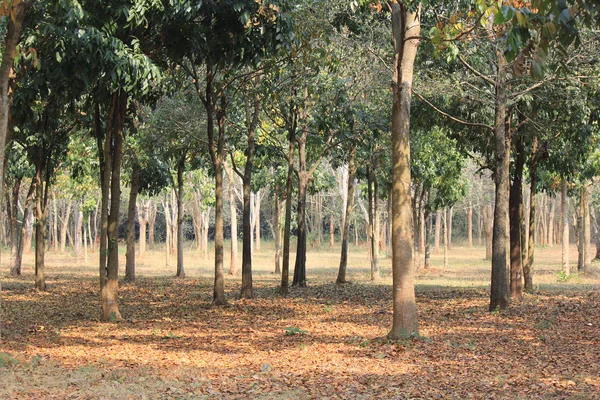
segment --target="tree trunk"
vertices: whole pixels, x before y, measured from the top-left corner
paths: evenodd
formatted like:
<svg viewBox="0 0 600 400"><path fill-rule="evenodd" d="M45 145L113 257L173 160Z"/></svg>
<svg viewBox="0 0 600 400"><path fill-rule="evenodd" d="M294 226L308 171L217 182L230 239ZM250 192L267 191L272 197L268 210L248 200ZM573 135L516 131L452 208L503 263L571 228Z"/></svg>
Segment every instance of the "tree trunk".
<svg viewBox="0 0 600 400"><path fill-rule="evenodd" d="M333 214L331 215L330 216L329 226L330 240L330 248L333 248L335 244L335 231L334 218Z"/></svg>
<svg viewBox="0 0 600 400"><path fill-rule="evenodd" d="M592 204L590 204L590 212L591 224L590 224L594 232L595 242L595 249L596 247L594 258L599 260L600 256L600 230L598 225L598 221L596 217L596 213L594 208Z"/></svg>
<svg viewBox="0 0 600 400"><path fill-rule="evenodd" d="M238 253L238 244L237 240L238 236L237 227L237 207L235 201L235 175L232 167L225 163L225 170L228 177L229 184L228 191L229 196L230 216L231 223L230 226L231 243L229 275L233 276L238 274L238 267L237 263Z"/></svg>
<svg viewBox="0 0 600 400"><path fill-rule="evenodd" d="M469 205L466 210L467 227L467 231L468 243L469 247L473 247L473 209L472 204L469 204Z"/></svg>
<svg viewBox="0 0 600 400"><path fill-rule="evenodd" d="M563 178L561 184L561 208L562 230L562 270L566 276L570 276L569 255L569 223L567 197L567 183L565 178Z"/></svg>
<svg viewBox="0 0 600 400"><path fill-rule="evenodd" d="M555 202L549 199L551 202L550 208L550 212L548 218L547 239L547 244L550 248L553 246L555 241L554 236L554 230L555 208Z"/></svg>
<svg viewBox="0 0 600 400"><path fill-rule="evenodd" d="M367 168L367 182L369 206L369 228L371 252L371 281L376 281L380 280L379 266L378 261L378 241L379 236L378 231L379 227L378 212L378 198L377 200L378 189L377 178L374 170L377 170L377 159L374 162L373 168Z"/></svg>
<svg viewBox="0 0 600 400"><path fill-rule="evenodd" d="M225 112L226 100L223 94L221 98L221 108L217 110L218 136L216 143L214 136L214 124L212 120L213 109L212 104L208 109L208 115L209 147L215 175L215 272L213 298L213 305L223 305L227 303L224 288L224 270L223 266L224 256L223 198L223 164L225 157L224 147L225 133ZM207 97L209 92L212 93L212 81L210 78L207 83ZM208 73L209 77L213 73L209 71ZM207 68L211 68L208 64Z"/></svg>
<svg viewBox="0 0 600 400"><path fill-rule="evenodd" d="M347 199L347 203L345 209L344 225L342 235L342 242L340 263L336 283L338 284L343 284L347 283L346 278L346 273L348 257L348 236L350 215L352 215L354 198L354 190L355 170L356 172L355 163L356 148L354 145L350 151L348 167L348 180L347 184L348 192L346 197ZM372 224L371 226L371 241L372 239ZM372 220L372 210L371 212L370 220ZM369 202L372 203L372 198Z"/></svg>
<svg viewBox="0 0 600 400"><path fill-rule="evenodd" d="M100 258L100 279L102 312L102 320L107 321L111 320L117 321L122 319L118 305L118 231L120 200L120 177L123 142L123 130L125 121L127 102L127 96L122 92L115 92L112 96L109 109L105 141L103 150L104 156L101 162L102 196L102 203L101 218L102 222ZM110 213L109 210L109 197L110 199Z"/></svg>
<svg viewBox="0 0 600 400"><path fill-rule="evenodd" d="M63 215L61 219L60 240L60 254L64 253L66 247L68 227L71 211L72 203L72 199L69 199L65 208Z"/></svg>
<svg viewBox="0 0 600 400"><path fill-rule="evenodd" d="M392 121L392 261L393 283L393 322L391 330L386 337L391 340L405 339L418 334L418 320L414 286L414 267L412 258L413 246L411 231L411 187L409 126L414 62L418 46L420 33L420 4L413 12L403 4L393 3L392 8L392 26L395 50L392 86L393 98Z"/></svg>
<svg viewBox="0 0 600 400"><path fill-rule="evenodd" d="M46 289L45 276L45 244L47 228L47 213L48 191L50 176L48 171L46 171L47 165L47 156L39 148L36 160L36 173L35 177L36 185L36 198L35 217L36 221L35 228L35 289L42 292Z"/></svg>
<svg viewBox="0 0 600 400"><path fill-rule="evenodd" d="M449 239L450 235L448 222L450 211L448 208L445 208L442 216L443 222L443 236L444 250L443 254L444 266L444 270L448 270L449 266L448 255Z"/></svg>
<svg viewBox="0 0 600 400"><path fill-rule="evenodd" d="M523 276L521 234L521 228L523 217L522 179L525 160L525 151L522 139L521 137L517 137L515 161L514 164L514 175L513 182L510 189L509 202L510 222L510 295L514 298L518 298L522 296L522 284Z"/></svg>
<svg viewBox="0 0 600 400"><path fill-rule="evenodd" d="M81 199L76 199L73 212L74 222L73 243L74 253L77 258L81 257L80 256L82 247L82 235L81 233L82 229L83 215L81 211Z"/></svg>
<svg viewBox="0 0 600 400"><path fill-rule="evenodd" d="M59 249L58 234L58 221L59 217L56 198L56 194L54 192L53 194L53 214L54 212L53 219L52 229L53 235L52 233L53 239L53 243L54 253L58 253Z"/></svg>
<svg viewBox="0 0 600 400"><path fill-rule="evenodd" d="M492 242L493 220L493 215L494 211L492 205L488 204L484 210L484 227L485 233L486 255L486 260L492 260Z"/></svg>
<svg viewBox="0 0 600 400"><path fill-rule="evenodd" d="M449 251L452 247L452 238L453 218L453 207L449 207L448 210L448 217L447 221L448 229L448 241L447 245Z"/></svg>
<svg viewBox="0 0 600 400"><path fill-rule="evenodd" d="M429 269L431 266L431 247L430 240L431 232L433 227L431 221L431 214L428 212L426 212L426 218L425 223L426 227L425 236L425 248L424 265L424 269Z"/></svg>
<svg viewBox="0 0 600 400"><path fill-rule="evenodd" d="M19 238L20 234L19 229L19 210L18 206L19 200L19 196L22 178L18 177L14 182L12 188L12 195L9 196L8 192L6 192L7 211L9 221L10 241L10 276L16 276L21 275L21 266L18 262L19 242ZM0 186L4 186L2 183Z"/></svg>
<svg viewBox="0 0 600 400"><path fill-rule="evenodd" d="M186 154L185 150L178 163L177 176L177 253L177 268L176 277L182 278L186 277L184 265L184 236L183 232L184 222L184 207L183 202L184 182L183 175L185 168Z"/></svg>
<svg viewBox="0 0 600 400"><path fill-rule="evenodd" d="M148 246L152 251L155 247L155 224L157 212L157 206L153 204L151 200L147 200L150 204L149 209L149 213L146 218L148 221Z"/></svg>
<svg viewBox="0 0 600 400"><path fill-rule="evenodd" d="M33 224L32 202L35 190L36 180L35 175L32 180L28 191L23 209L23 222L21 226L21 230L16 263L19 271L21 271L23 253L30 254L26 250L31 248L31 240Z"/></svg>
<svg viewBox="0 0 600 400"><path fill-rule="evenodd" d="M256 234L255 249L257 252L261 252L261 222L260 213L261 207L262 195L260 190L257 190L255 197L255 205L254 209L255 213L255 230Z"/></svg>
<svg viewBox="0 0 600 400"><path fill-rule="evenodd" d="M0 69L0 154L4 155L6 152L6 145L9 134L8 128L10 111L12 104L13 91L9 90L10 80L10 76L13 68L15 55L19 41L23 22L28 8L34 2L31 0L13 0L10 9L10 15L7 21L5 30L4 47ZM5 170L5 163L0 161L0 199L2 199L4 194ZM2 2L7 6L9 2Z"/></svg>
<svg viewBox="0 0 600 400"><path fill-rule="evenodd" d="M438 253L439 252L441 236L442 216L442 210L437 210L436 212L435 223L435 227L434 248L434 253Z"/></svg>
<svg viewBox="0 0 600 400"><path fill-rule="evenodd" d="M306 287L306 210L306 198L309 179L306 167L306 133L303 133L302 137L298 138L297 142L298 146L299 167L298 174L298 195L297 218L298 227L297 230L297 248L295 265L292 286Z"/></svg>
<svg viewBox="0 0 600 400"><path fill-rule="evenodd" d="M588 271L591 266L592 259L591 240L591 229L590 224L591 220L590 215L590 209L589 200L591 196L590 186L586 184L583 191L585 200L584 203L583 217L584 225L583 239L585 247L584 258L584 265L583 272Z"/></svg>
<svg viewBox="0 0 600 400"><path fill-rule="evenodd" d="M150 199L146 202L142 200L139 207L136 203L137 214L139 225L139 259L141 260L145 257L146 249L147 232L148 222L148 215L150 211Z"/></svg>
<svg viewBox="0 0 600 400"><path fill-rule="evenodd" d="M141 168L138 162L134 161L133 163L130 187L130 192L128 208L126 243L127 241L126 256L126 262L125 281L133 282L136 276L135 271L135 243L136 239L135 230L135 223L137 200L139 189ZM141 224L140 226L140 239L142 235Z"/></svg>
<svg viewBox="0 0 600 400"><path fill-rule="evenodd" d="M525 290L529 293L533 293L533 269L535 257L535 231L536 227L535 220L536 216L535 197L537 190L537 171L539 156L539 139L536 135L533 139L531 164L529 168L530 178L530 197L529 216L528 243L527 260L523 268L523 272L525 284Z"/></svg>
<svg viewBox="0 0 600 400"><path fill-rule="evenodd" d="M291 221L292 197L294 171L294 158L296 135L295 119L294 121L294 125L288 127L288 135L289 145L287 161L288 159L288 168L286 184L285 216L284 225L283 261L282 266L282 277L280 290L280 294L286 297L288 293L289 277L290 251Z"/></svg>
<svg viewBox="0 0 600 400"><path fill-rule="evenodd" d="M496 167L495 168L495 182L496 188L492 248L492 269L490 302L489 311L502 310L508 308L510 290L508 268L509 228L509 220L508 216L510 180L509 172L510 156L510 147L507 129L507 117L506 106L507 102L506 87L507 62L502 50L496 49L497 68L496 79L495 121L494 130Z"/></svg>
<svg viewBox="0 0 600 400"><path fill-rule="evenodd" d="M275 269L274 274L281 274L281 258L282 252L281 233L281 219L280 202L278 193L279 187L276 186L273 192L273 230L274 234L275 254Z"/></svg>

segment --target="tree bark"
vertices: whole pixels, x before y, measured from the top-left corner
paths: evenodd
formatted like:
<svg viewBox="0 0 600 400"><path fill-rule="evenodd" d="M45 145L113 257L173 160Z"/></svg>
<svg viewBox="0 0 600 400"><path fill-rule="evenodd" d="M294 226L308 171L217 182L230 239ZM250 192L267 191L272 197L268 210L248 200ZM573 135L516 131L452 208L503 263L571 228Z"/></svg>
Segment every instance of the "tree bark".
<svg viewBox="0 0 600 400"><path fill-rule="evenodd" d="M36 199L35 216L36 220L35 229L35 289L42 292L46 289L45 276L45 245L47 230L47 212L48 194L50 175L48 170L47 172L48 155L43 154L42 149L39 147L36 159L36 173L35 177L36 185Z"/></svg>
<svg viewBox="0 0 600 400"><path fill-rule="evenodd" d="M335 244L335 231L334 218L333 214L331 215L330 216L329 226L330 240L330 248L333 248Z"/></svg>
<svg viewBox="0 0 600 400"><path fill-rule="evenodd" d="M492 242L493 220L493 213L494 213L492 205L488 204L484 209L484 228L485 234L486 256L486 260L492 260Z"/></svg>
<svg viewBox="0 0 600 400"><path fill-rule="evenodd" d="M21 176L13 181L12 192L11 196L6 191L7 212L9 221L10 241L10 262L9 267L11 276L16 276L21 275L21 266L18 262L19 242L19 222L18 218L19 210L18 206L20 189L22 181ZM4 186L1 183L0 186Z"/></svg>
<svg viewBox="0 0 600 400"><path fill-rule="evenodd" d="M565 178L563 178L561 184L561 207L562 229L562 270L566 276L570 276L569 255L569 223L567 197L567 183Z"/></svg>
<svg viewBox="0 0 600 400"><path fill-rule="evenodd" d="M529 168L530 178L530 193L529 220L527 260L523 268L523 272L525 284L525 290L529 293L533 293L533 269L535 257L535 231L536 227L535 220L536 216L535 197L537 190L537 172L539 156L539 139L536 135L533 139L532 148L532 155Z"/></svg>
<svg viewBox="0 0 600 400"><path fill-rule="evenodd" d="M448 217L447 221L448 229L448 241L447 245L449 251L452 247L452 240L453 220L453 207L449 207L448 210Z"/></svg>
<svg viewBox="0 0 600 400"><path fill-rule="evenodd" d="M130 192L128 208L127 225L127 233L126 240L127 244L126 255L126 262L125 281L133 282L136 276L135 271L135 243L136 239L135 230L135 224L137 200L139 189L141 168L138 162L134 160L132 168L132 172L130 186ZM141 226L140 226L140 239L142 235Z"/></svg>
<svg viewBox="0 0 600 400"><path fill-rule="evenodd" d="M283 261L282 266L282 275L280 293L283 296L287 296L289 288L289 275L290 253L291 219L293 179L294 169L294 158L296 135L296 119L294 118L291 122L291 126L288 127L288 138L289 144L287 162L288 160L288 168L286 184L285 216L284 225Z"/></svg>
<svg viewBox="0 0 600 400"><path fill-rule="evenodd" d="M183 232L184 222L184 207L183 203L184 181L183 176L185 168L185 163L187 155L185 151L184 151L178 163L177 172L177 268L176 277L181 278L185 278L186 274L185 273L183 253L184 251L184 236Z"/></svg>
<svg viewBox="0 0 600 400"><path fill-rule="evenodd" d="M226 164L225 169L229 182L228 189L230 212L230 218L231 222L230 227L231 244L230 255L230 262L229 275L234 276L238 274L238 267L237 263L238 253L238 244L237 240L238 236L237 227L237 207L235 201L235 175L232 167Z"/></svg>
<svg viewBox="0 0 600 400"><path fill-rule="evenodd" d="M6 146L8 134L9 118L12 101L13 93L10 89L10 79L13 68L15 55L20 38L22 25L26 15L26 11L33 2L32 0L13 0L11 6L10 15L7 19L6 33L4 40L4 49L0 66L0 154L4 155L6 151ZM5 162L0 162L0 199L4 198ZM8 5L8 2L3 3Z"/></svg>
<svg viewBox="0 0 600 400"><path fill-rule="evenodd" d="M467 233L468 243L469 247L473 247L473 209L472 204L469 204L469 205L466 210L467 226Z"/></svg>
<svg viewBox="0 0 600 400"><path fill-rule="evenodd" d="M280 203L278 191L279 187L275 186L273 193L273 226L275 250L275 269L274 274L281 274L281 265L282 245L281 218Z"/></svg>
<svg viewBox="0 0 600 400"><path fill-rule="evenodd" d="M292 286L306 287L306 243L307 239L306 224L306 201L307 189L309 181L306 164L306 132L303 135L297 138L299 167L298 172L298 192L297 221L298 225L297 232L297 248L295 265Z"/></svg>
<svg viewBox="0 0 600 400"><path fill-rule="evenodd" d="M513 182L510 189L509 202L510 222L510 295L514 298L518 298L522 296L522 288L523 272L521 247L521 228L523 217L522 179L525 160L525 151L522 139L521 137L516 137L516 152L514 166L514 173Z"/></svg>
<svg viewBox="0 0 600 400"><path fill-rule="evenodd" d="M392 121L392 261L393 283L393 322L391 330L386 337L391 340L405 339L418 334L418 320L414 286L414 267L412 258L413 246L411 231L411 189L409 129L410 125L410 112L414 63L419 41L421 5L412 11L403 4L392 3L392 27L395 51L392 86L393 98Z"/></svg>
<svg viewBox="0 0 600 400"><path fill-rule="evenodd" d="M509 220L508 216L510 180L509 172L510 156L510 147L507 129L507 117L506 106L507 102L506 89L507 62L502 50L496 49L496 56L497 63L496 86L494 138L495 144L495 182L496 188L492 248L492 269L490 302L489 311L502 310L508 308L510 290L508 268L509 228Z"/></svg>
<svg viewBox="0 0 600 400"><path fill-rule="evenodd" d="M344 226L343 225L341 255L339 268L336 283L339 284L343 284L347 283L346 278L346 273L348 257L348 236L350 215L352 215L354 199L354 190L355 170L356 172L355 164L356 146L353 146L350 151L348 167L348 176L347 189L348 187L347 201L345 209ZM372 234L370 239L373 240ZM372 233L372 225L371 227L371 235ZM372 221L372 214L370 219Z"/></svg>
<svg viewBox="0 0 600 400"><path fill-rule="evenodd" d="M25 201L23 209L23 222L22 222L16 262L19 272L21 270L23 255L26 249L31 247L31 230L33 226L33 222L29 220L32 218L32 202L35 191L36 177L34 176L31 182Z"/></svg>
<svg viewBox="0 0 600 400"><path fill-rule="evenodd" d="M436 210L435 227L434 248L434 253L438 253L439 252L441 236L442 216L442 210Z"/></svg>
<svg viewBox="0 0 600 400"><path fill-rule="evenodd" d="M590 224L591 220L590 215L590 207L589 200L591 196L590 186L586 184L583 190L585 202L584 200L583 221L584 221L583 232L583 239L585 247L583 271L588 271L591 266L592 259L591 240L591 229Z"/></svg>

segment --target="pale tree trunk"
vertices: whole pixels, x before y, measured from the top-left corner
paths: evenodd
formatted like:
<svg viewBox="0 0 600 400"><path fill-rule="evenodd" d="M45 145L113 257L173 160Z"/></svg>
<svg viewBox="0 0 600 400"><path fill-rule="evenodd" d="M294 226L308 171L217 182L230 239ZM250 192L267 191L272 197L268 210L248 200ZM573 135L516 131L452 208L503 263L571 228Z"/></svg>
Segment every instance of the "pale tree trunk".
<svg viewBox="0 0 600 400"><path fill-rule="evenodd" d="M170 254L176 254L177 242L177 197L175 189L172 189L170 195L170 211L171 219L170 230L171 228L170 237L171 238L170 245Z"/></svg>
<svg viewBox="0 0 600 400"><path fill-rule="evenodd" d="M147 201L150 203L149 210L149 214L145 217L148 222L148 247L153 251L155 247L155 224L157 212L157 205L153 204L151 199Z"/></svg>
<svg viewBox="0 0 600 400"><path fill-rule="evenodd" d="M467 234L469 248L473 246L473 208L471 203L469 203L469 205L466 210L467 228Z"/></svg>
<svg viewBox="0 0 600 400"><path fill-rule="evenodd" d="M449 207L448 212L447 222L448 228L448 241L447 245L449 251L452 247L452 238L453 218L453 207Z"/></svg>
<svg viewBox="0 0 600 400"><path fill-rule="evenodd" d="M58 231L58 221L59 217L56 198L56 194L54 192L52 196L53 200L53 223L52 227L53 233L53 244L54 252L58 254L59 248L59 243L58 238L59 240Z"/></svg>
<svg viewBox="0 0 600 400"><path fill-rule="evenodd" d="M257 190L255 197L255 208L254 206L255 214L255 229L256 235L255 250L260 253L261 249L261 218L260 214L261 210L262 195L261 190Z"/></svg>
<svg viewBox="0 0 600 400"><path fill-rule="evenodd" d="M590 215L590 209L589 200L591 196L591 191L589 185L585 185L584 190L584 195L585 200L584 205L584 212L583 216L584 224L583 240L585 245L584 260L584 272L589 270L591 266L592 258L591 235L591 228L590 224L591 220Z"/></svg>
<svg viewBox="0 0 600 400"><path fill-rule="evenodd" d="M354 198L354 194L355 164L356 147L354 146L350 151L349 161L347 170L348 170L347 178L348 180L346 187L347 187L347 197L346 195L347 203L345 207L344 207L346 215L343 219L344 222L342 236L342 243L340 263L336 283L341 284L347 283L346 279L346 275L348 256L348 242L349 220L353 210Z"/></svg>
<svg viewBox="0 0 600 400"><path fill-rule="evenodd" d="M76 200L73 212L74 218L74 223L73 244L75 256L79 258L81 253L82 243L82 235L81 233L83 220L83 216L81 210L81 200Z"/></svg>
<svg viewBox="0 0 600 400"><path fill-rule="evenodd" d="M568 209L567 188L567 184L566 179L563 178L561 184L561 208L562 230L562 270L566 276L570 276L569 255L569 224Z"/></svg>
<svg viewBox="0 0 600 400"><path fill-rule="evenodd" d="M184 234L183 230L184 224L184 207L183 203L184 181L184 175L186 157L187 155L185 151L184 151L178 163L177 174L177 214L176 218L177 226L177 268L176 277L185 278L186 275L184 265Z"/></svg>
<svg viewBox="0 0 600 400"><path fill-rule="evenodd" d="M139 224L139 259L141 260L145 257L146 249L146 245L148 222L148 215L150 207L149 200L147 202L142 200L139 206L136 203L137 216Z"/></svg>
<svg viewBox="0 0 600 400"><path fill-rule="evenodd" d="M429 269L431 266L431 249L430 238L433 226L432 225L432 221L431 214L427 211L427 216L425 220L426 227L425 236L425 248L424 265L424 269Z"/></svg>
<svg viewBox="0 0 600 400"><path fill-rule="evenodd" d="M208 209L203 212L203 232L202 237L203 239L204 257L205 260L208 260L208 245L209 239L208 241L209 225L211 209L210 206Z"/></svg>
<svg viewBox="0 0 600 400"><path fill-rule="evenodd" d="M19 201L19 196L22 179L18 179L13 184L11 196L8 191L6 194L7 212L9 221L10 243L10 262L9 266L11 275L16 276L21 275L21 266L18 262L19 242L20 233L19 232L19 222L18 217L19 213L19 209L18 205ZM4 186L4 184L0 182L0 186Z"/></svg>
<svg viewBox="0 0 600 400"><path fill-rule="evenodd" d="M486 260L492 260L492 242L493 220L493 213L494 213L492 205L488 204L484 209L484 221L483 221L485 233L486 255Z"/></svg>
<svg viewBox="0 0 600 400"><path fill-rule="evenodd" d="M281 224L281 206L278 193L279 187L275 186L273 193L273 228L275 251L275 269L274 274L281 274L281 266L282 244L281 237L282 239Z"/></svg>
<svg viewBox="0 0 600 400"><path fill-rule="evenodd" d="M35 173L36 191L35 218L36 219L35 236L35 289L42 292L46 289L45 276L45 252L46 248L45 244L47 231L47 216L48 190L50 175L46 170L48 162L48 156L44 154L40 148L38 148L38 153L36 157L36 175Z"/></svg>
<svg viewBox="0 0 600 400"><path fill-rule="evenodd" d="M413 242L411 231L411 187L409 126L414 62L418 46L420 33L420 5L413 11L403 4L392 3L392 27L395 51L392 86L393 98L392 121L392 259L393 285L393 322L391 330L386 337L391 340L405 339L418 334L418 318L414 287Z"/></svg>
<svg viewBox="0 0 600 400"><path fill-rule="evenodd" d="M554 229L555 223L554 225L555 213L555 202L549 199L551 203L550 207L550 211L548 219L547 240L547 245L551 247L553 246L555 241L554 236Z"/></svg>
<svg viewBox="0 0 600 400"><path fill-rule="evenodd" d="M509 302L510 287L509 282L509 219L508 215L509 207L510 171L510 141L506 126L506 106L507 102L506 89L507 62L502 50L498 48L496 52L497 67L495 87L496 92L495 107L495 117L494 132L495 150L494 154L496 162L495 173L495 202L492 247L492 270L490 304L489 309L490 311L507 309Z"/></svg>
<svg viewBox="0 0 600 400"><path fill-rule="evenodd" d="M483 206L479 206L477 210L478 210L477 215L477 226L478 230L477 233L478 245L481 246L482 244L482 240L484 228L484 223L482 215L483 215L483 210L484 210Z"/></svg>
<svg viewBox="0 0 600 400"><path fill-rule="evenodd" d="M335 244L335 233L334 216L332 215L330 215L329 223L330 241L330 248L333 248Z"/></svg>
<svg viewBox="0 0 600 400"><path fill-rule="evenodd" d="M449 212L448 208L445 208L443 214L442 218L443 220L443 235L444 251L443 255L444 263L444 269L447 270L449 266L448 257L449 237L450 237L448 220Z"/></svg>
<svg viewBox="0 0 600 400"><path fill-rule="evenodd" d="M232 167L227 162L224 166L228 179L228 192L230 211L230 218L231 222L230 227L231 244L230 253L230 262L229 275L238 275L238 270L237 260L238 256L238 244L237 237L238 239L237 224L237 208L235 200L235 174Z"/></svg>
<svg viewBox="0 0 600 400"><path fill-rule="evenodd" d="M60 239L60 254L64 253L66 246L68 226L71 212L72 203L72 199L69 199L64 210L62 214L61 222Z"/></svg>
<svg viewBox="0 0 600 400"><path fill-rule="evenodd" d="M255 198L256 194L254 192L250 192L249 197L249 215L250 233L249 240L250 240L249 247L250 257L251 259L253 254L254 248L254 240L255 236L254 236L256 220L255 215Z"/></svg>
<svg viewBox="0 0 600 400"><path fill-rule="evenodd" d="M23 253L29 254L26 250L31 248L31 230L33 226L32 202L35 191L36 182L36 178L34 177L31 182L29 190L26 196L25 203L23 209L23 221L21 227L20 238L18 246L16 265L20 274L22 263Z"/></svg>
<svg viewBox="0 0 600 400"><path fill-rule="evenodd" d="M442 219L442 210L436 210L435 227L434 248L434 253L439 253L441 235Z"/></svg>
<svg viewBox="0 0 600 400"><path fill-rule="evenodd" d="M337 176L338 182L338 189L340 194L342 207L340 217L341 219L340 225L341 232L345 224L345 219L347 215L346 209L348 202L348 166L343 164L338 170Z"/></svg>
<svg viewBox="0 0 600 400"><path fill-rule="evenodd" d="M598 221L596 216L596 212L593 206L593 204L590 204L590 218L591 222L590 224L592 228L594 233L595 243L595 250L593 258L598 259L600 258L600 230L598 225Z"/></svg>

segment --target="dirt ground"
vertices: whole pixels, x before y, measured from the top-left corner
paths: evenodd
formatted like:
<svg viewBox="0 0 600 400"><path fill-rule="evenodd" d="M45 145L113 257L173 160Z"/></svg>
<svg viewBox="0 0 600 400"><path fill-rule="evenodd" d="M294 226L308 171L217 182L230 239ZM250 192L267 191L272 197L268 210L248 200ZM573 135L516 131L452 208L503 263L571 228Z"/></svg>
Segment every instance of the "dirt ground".
<svg viewBox="0 0 600 400"><path fill-rule="evenodd" d="M50 255L48 293L32 291L31 259L26 258L24 275L17 279L3 277L2 341L0 345L0 399L336 399L475 398L504 399L561 398L600 398L600 264L595 264L587 274L567 279L559 273L560 248L539 249L536 279L538 293L513 302L509 311L488 313L490 263L483 260L483 248L456 247L451 250L449 267L444 270L441 254L435 255L433 269L419 273L417 292L421 335L415 339L391 343L383 339L391 326L391 285L389 259L382 258L382 282L369 283L366 248L353 249L349 266L351 285L333 285L338 262L338 250L311 251L308 263L308 289L292 288L289 298L280 298L276 293L279 278L270 273L272 253L268 247L256 255L256 300L238 300L240 277L227 277L228 307L211 307L211 259L205 260L199 254L187 254L188 279L170 278L175 266L165 267L162 253L150 253L139 265L136 283L119 285L123 323L99 323L99 297L94 254L85 262L66 256ZM2 271L7 271L6 260L2 257Z"/></svg>

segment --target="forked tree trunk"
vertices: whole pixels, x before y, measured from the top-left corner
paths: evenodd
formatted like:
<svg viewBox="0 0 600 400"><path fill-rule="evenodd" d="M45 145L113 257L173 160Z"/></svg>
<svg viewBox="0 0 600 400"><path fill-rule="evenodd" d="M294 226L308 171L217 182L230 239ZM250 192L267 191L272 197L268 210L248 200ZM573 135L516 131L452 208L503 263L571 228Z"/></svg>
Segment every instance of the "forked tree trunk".
<svg viewBox="0 0 600 400"><path fill-rule="evenodd" d="M122 319L119 309L118 300L118 228L120 204L120 197L121 163L123 144L123 132L125 121L127 102L127 95L119 91L112 95L109 109L104 146L102 147L100 114L97 110L97 132L100 151L104 152L100 163L101 167L102 195L101 219L102 223L100 245L100 261L99 265L102 312L102 321L118 321ZM109 209L109 198L110 200L110 212Z"/></svg>
<svg viewBox="0 0 600 400"><path fill-rule="evenodd" d="M421 5L412 11L404 4L392 3L392 27L395 51L392 87L393 98L392 121L392 260L393 286L393 325L387 336L390 340L406 339L418 334L418 320L414 286L414 267L412 258L413 246L411 231L411 186L409 129L410 125L410 112L414 63L419 41Z"/></svg>

